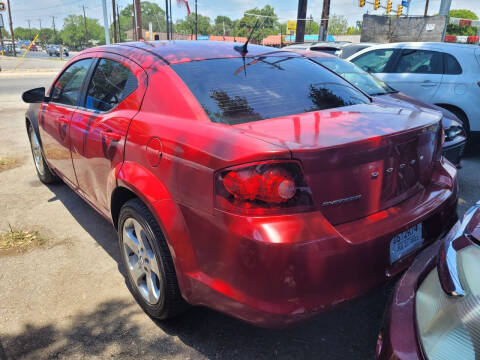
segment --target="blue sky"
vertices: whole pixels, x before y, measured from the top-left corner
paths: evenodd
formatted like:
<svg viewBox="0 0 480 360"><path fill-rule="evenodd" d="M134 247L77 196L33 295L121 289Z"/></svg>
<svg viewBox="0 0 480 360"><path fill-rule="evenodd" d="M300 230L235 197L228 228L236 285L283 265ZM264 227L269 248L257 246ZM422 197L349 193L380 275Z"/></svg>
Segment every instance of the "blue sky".
<svg viewBox="0 0 480 360"><path fill-rule="evenodd" d="M57 28L61 27L63 18L70 14L82 14L82 5L86 6L86 16L102 19L102 0L11 0L14 26L28 26L28 20L32 21L30 25L38 28L40 18L44 27L52 27L52 16L56 16L55 21ZM242 17L243 12L254 7L262 7L267 4L273 6L282 21L296 18L298 0L198 0L198 12L208 16L212 19L218 15L226 15L234 19ZM364 8L358 8L358 0L331 0L331 13L346 16L350 24L354 24L356 20L360 20L365 12L374 13L372 6L368 5ZM474 11L480 16L480 0L453 0L452 9L464 8ZM307 14L317 19L321 18L323 0L308 0L308 7ZM423 15L426 0L412 0L410 14L415 15ZM174 20L185 16L187 9L177 7L176 0L171 0L172 2ZM430 0L430 15L439 11L440 0ZM132 2L131 0L116 0L120 8L124 7ZM149 0L158 3L163 9L165 6L165 0ZM108 10L111 17L111 0L106 0ZM394 8L402 0L393 0ZM194 0L189 0L192 11L194 7ZM385 5L387 0L381 0L381 4ZM6 12L3 19L6 20Z"/></svg>

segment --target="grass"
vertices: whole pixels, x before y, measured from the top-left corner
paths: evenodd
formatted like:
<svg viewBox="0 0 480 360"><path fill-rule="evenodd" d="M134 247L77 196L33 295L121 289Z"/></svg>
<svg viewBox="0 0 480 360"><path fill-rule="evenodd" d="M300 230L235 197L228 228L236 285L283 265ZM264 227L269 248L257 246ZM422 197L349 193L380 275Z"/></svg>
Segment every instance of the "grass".
<svg viewBox="0 0 480 360"><path fill-rule="evenodd" d="M38 231L26 230L20 230L14 229L9 225L10 230L4 233L0 234L0 252L20 252L25 251L33 247L42 245L48 240L40 235Z"/></svg>
<svg viewBox="0 0 480 360"><path fill-rule="evenodd" d="M0 172L6 170L16 167L18 164L18 163L17 159L13 158L5 157L0 157Z"/></svg>

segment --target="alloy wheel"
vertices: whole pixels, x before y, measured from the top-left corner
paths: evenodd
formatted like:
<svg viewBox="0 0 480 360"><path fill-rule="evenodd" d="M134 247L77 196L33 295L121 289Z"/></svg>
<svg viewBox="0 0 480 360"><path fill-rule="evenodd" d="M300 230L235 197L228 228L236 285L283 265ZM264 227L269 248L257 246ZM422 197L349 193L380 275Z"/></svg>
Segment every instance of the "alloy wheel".
<svg viewBox="0 0 480 360"><path fill-rule="evenodd" d="M32 152L36 168L40 175L45 175L45 170L42 151L41 148L38 138L35 132L31 127L30 129L30 139Z"/></svg>
<svg viewBox="0 0 480 360"><path fill-rule="evenodd" d="M135 286L143 298L148 304L153 305L159 302L162 286L162 276L160 270L159 262L147 238L147 234L141 224L135 219L131 217L125 220L122 231L122 241L123 245L121 249L125 258L128 270Z"/></svg>

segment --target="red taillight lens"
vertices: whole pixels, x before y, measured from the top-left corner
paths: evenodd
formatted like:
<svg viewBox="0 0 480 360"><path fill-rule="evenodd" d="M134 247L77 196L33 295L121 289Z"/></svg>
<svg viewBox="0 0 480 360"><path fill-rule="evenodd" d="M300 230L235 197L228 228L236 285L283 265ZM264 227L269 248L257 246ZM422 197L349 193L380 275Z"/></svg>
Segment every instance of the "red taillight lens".
<svg viewBox="0 0 480 360"><path fill-rule="evenodd" d="M309 188L305 183L303 174L300 164L295 161L274 161L258 163L227 169L216 174L216 206L221 209L246 214L264 214L284 212L297 212L310 210L313 204Z"/></svg>

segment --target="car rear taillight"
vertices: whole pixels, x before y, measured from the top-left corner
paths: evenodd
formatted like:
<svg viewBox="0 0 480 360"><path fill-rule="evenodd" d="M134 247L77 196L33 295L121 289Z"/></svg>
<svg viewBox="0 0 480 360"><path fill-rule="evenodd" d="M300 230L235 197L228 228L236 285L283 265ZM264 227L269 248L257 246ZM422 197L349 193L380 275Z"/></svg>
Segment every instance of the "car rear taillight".
<svg viewBox="0 0 480 360"><path fill-rule="evenodd" d="M215 200L217 208L228 211L251 215L261 215L307 211L312 209L313 203L310 190L305 182L300 163L296 161L266 161L231 168L220 171L216 174L215 185Z"/></svg>

